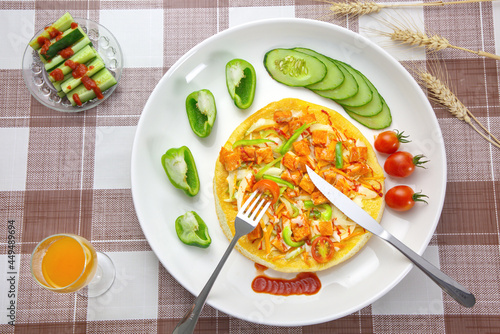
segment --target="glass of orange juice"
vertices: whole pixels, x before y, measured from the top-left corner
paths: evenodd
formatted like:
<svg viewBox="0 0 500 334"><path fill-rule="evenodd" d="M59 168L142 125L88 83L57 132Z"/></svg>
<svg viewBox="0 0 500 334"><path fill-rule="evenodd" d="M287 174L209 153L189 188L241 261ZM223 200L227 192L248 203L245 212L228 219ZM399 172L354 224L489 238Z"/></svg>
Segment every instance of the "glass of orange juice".
<svg viewBox="0 0 500 334"><path fill-rule="evenodd" d="M32 254L31 261L31 272L33 277L42 287L55 292L66 293L78 291L80 295L88 297L96 297L101 295L109 289L113 283L115 278L115 270L113 262L106 254L96 251L89 241L79 235L69 234L58 234L50 236L41 241L35 248Z"/></svg>

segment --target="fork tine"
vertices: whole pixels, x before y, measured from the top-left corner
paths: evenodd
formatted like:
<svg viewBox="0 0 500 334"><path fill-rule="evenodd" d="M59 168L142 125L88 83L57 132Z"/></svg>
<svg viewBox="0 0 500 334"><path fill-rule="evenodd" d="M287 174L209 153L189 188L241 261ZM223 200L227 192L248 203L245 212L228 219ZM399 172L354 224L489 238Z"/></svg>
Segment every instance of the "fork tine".
<svg viewBox="0 0 500 334"><path fill-rule="evenodd" d="M251 195L245 202L240 209L240 212L244 212L247 207L252 201L255 196L258 192L257 190L255 191L251 194Z"/></svg>
<svg viewBox="0 0 500 334"><path fill-rule="evenodd" d="M262 210L258 216L255 221L257 222L261 222L260 221L269 207L271 203L269 200L262 209Z"/></svg>
<svg viewBox="0 0 500 334"><path fill-rule="evenodd" d="M262 198L255 208L251 213L250 211L249 218L252 220L254 220L265 201L265 198ZM254 201L257 202L257 201L258 200Z"/></svg>
<svg viewBox="0 0 500 334"><path fill-rule="evenodd" d="M250 215L256 205L259 201L261 197L262 194L260 192L259 194L255 199L250 205L247 210L243 210L241 213ZM250 199L246 201L249 202Z"/></svg>

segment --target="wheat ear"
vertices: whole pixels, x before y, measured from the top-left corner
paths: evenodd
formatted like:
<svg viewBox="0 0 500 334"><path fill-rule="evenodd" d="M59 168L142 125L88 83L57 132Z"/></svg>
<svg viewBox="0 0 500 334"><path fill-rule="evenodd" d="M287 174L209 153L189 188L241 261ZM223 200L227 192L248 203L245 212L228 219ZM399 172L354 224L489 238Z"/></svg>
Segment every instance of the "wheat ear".
<svg viewBox="0 0 500 334"><path fill-rule="evenodd" d="M494 136L477 119L465 106L448 87L447 85L434 75L426 71L420 71L418 75L422 85L428 90L430 99L446 107L450 113L454 116L470 125L474 130L490 143L500 149L500 140ZM472 122L471 117L487 134L487 136L477 128Z"/></svg>
<svg viewBox="0 0 500 334"><path fill-rule="evenodd" d="M373 13L378 13L384 8L426 6L441 6L459 4L481 2L489 2L495 0L475 0L453 1L448 2L438 1L424 3L398 4L382 4L373 2L365 1L357 1L359 0L352 1L338 2L327 0L316 0L326 3L331 4L330 11L337 15L360 16Z"/></svg>
<svg viewBox="0 0 500 334"><path fill-rule="evenodd" d="M413 28L406 26L400 22L397 24L391 23L387 21L382 21L386 26L392 30L392 31L373 30L383 36L389 37L392 40L401 44L419 47L424 47L430 51L437 51L449 48L465 51L480 56L488 57L496 60L500 60L500 56L498 55L479 50L480 51L476 51L458 46L452 45L445 37L435 34L431 35Z"/></svg>

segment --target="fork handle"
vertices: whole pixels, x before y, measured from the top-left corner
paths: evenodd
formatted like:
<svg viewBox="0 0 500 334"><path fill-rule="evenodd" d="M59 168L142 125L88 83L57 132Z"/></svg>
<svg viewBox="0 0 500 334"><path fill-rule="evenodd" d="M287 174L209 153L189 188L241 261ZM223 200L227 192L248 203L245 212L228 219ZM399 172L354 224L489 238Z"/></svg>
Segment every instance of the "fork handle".
<svg viewBox="0 0 500 334"><path fill-rule="evenodd" d="M241 235L235 235L232 240L211 276L191 307L177 325L172 334L189 333L193 333L195 327L208 295L212 287L224 264L231 253L237 242L240 239Z"/></svg>
<svg viewBox="0 0 500 334"><path fill-rule="evenodd" d="M468 307L474 306L476 300L473 294L469 292L466 288L445 274L429 262L409 248L395 237L386 231L379 236L395 247L420 269L449 295L463 306Z"/></svg>

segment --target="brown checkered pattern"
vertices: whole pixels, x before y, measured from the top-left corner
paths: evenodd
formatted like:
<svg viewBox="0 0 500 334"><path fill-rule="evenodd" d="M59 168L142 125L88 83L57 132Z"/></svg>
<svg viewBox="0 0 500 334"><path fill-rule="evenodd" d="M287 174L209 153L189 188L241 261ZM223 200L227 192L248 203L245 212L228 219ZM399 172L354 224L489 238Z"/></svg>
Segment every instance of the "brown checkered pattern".
<svg viewBox="0 0 500 334"><path fill-rule="evenodd" d="M359 32L358 20L328 15L328 5L314 0L246 0L84 1L4 1L0 2L0 14L8 15L17 11L34 11L34 31L69 11L75 16L99 21L102 11L155 9L163 11L163 67L125 67L119 87L109 99L97 108L76 114L63 114L47 109L31 97L24 83L19 69L0 69L0 129L27 129L29 135L25 189L0 190L0 255L7 254L7 221L15 220L19 272L16 311L16 325L0 325L0 333L170 333L195 299L158 263L158 310L155 319L88 321L88 300L75 294L60 295L41 289L31 278L29 264L30 254L37 242L48 235L60 232L76 233L90 239L99 250L111 252L152 252L135 215L130 189L98 189L94 187L95 150L102 127L135 127L146 101L163 74L185 53L198 43L229 27L229 7L259 7L265 12L267 6L294 6L296 17L323 20ZM500 333L500 150L489 145L467 125L453 117L442 106L432 103L443 134L448 164L448 180L445 203L440 221L430 245L438 247L441 269L468 287L476 295L477 303L473 309L462 308L447 295L443 295L444 314L402 314L382 315L374 313L371 306L338 320L316 325L292 328L257 325L224 314L209 306L204 307L197 329L199 333L465 333ZM446 68L452 88L460 99L496 136L500 137L499 62L456 50L443 50L432 55L427 62L438 60ZM452 44L496 54L494 24L500 24L499 16L494 23L492 2L423 8L425 26L431 31L446 37ZM4 141L0 146L0 153L10 144ZM0 294L7 294L1 281ZM415 62L404 63L410 67Z"/></svg>

